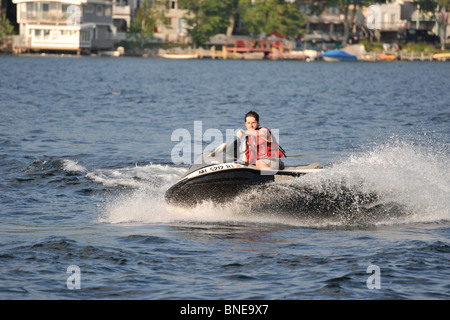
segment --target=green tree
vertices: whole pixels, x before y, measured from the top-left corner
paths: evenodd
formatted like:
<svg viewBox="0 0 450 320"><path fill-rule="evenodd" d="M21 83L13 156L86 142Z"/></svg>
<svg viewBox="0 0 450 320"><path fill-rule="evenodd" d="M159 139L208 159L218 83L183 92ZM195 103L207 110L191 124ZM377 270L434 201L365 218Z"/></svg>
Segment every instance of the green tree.
<svg viewBox="0 0 450 320"><path fill-rule="evenodd" d="M130 25L130 29L128 33L128 37L132 40L138 42L143 41L141 40L152 36L157 28L161 23L166 23L166 14L168 10L168 2L164 0L144 0L141 5L136 14L135 21Z"/></svg>
<svg viewBox="0 0 450 320"><path fill-rule="evenodd" d="M236 13L238 1L236 0L179 0L179 6L187 11L184 18L188 26L188 32L196 46L200 46L209 40L211 36L213 36L219 33L225 33L230 25L230 23L235 23L233 18Z"/></svg>
<svg viewBox="0 0 450 320"><path fill-rule="evenodd" d="M305 19L303 13L292 2L288 2L284 0L242 0L239 2L240 14L245 31L254 34L259 34L264 33L268 34L273 33L279 33L285 37L292 36L296 37L305 23Z"/></svg>
<svg viewBox="0 0 450 320"><path fill-rule="evenodd" d="M0 42L2 42L6 36L14 34L14 28L11 24L9 20L7 19L5 15L1 15L0 18Z"/></svg>
<svg viewBox="0 0 450 320"><path fill-rule="evenodd" d="M0 42L4 42L3 41L6 36L14 34L14 27L6 17L6 9L5 12L2 8L1 1L0 3Z"/></svg>
<svg viewBox="0 0 450 320"><path fill-rule="evenodd" d="M412 2L416 5L420 6L420 11L431 13L434 17L438 23L440 32L441 40L441 50L445 50L445 45L447 37L447 29L448 23L450 16L450 0L416 0Z"/></svg>

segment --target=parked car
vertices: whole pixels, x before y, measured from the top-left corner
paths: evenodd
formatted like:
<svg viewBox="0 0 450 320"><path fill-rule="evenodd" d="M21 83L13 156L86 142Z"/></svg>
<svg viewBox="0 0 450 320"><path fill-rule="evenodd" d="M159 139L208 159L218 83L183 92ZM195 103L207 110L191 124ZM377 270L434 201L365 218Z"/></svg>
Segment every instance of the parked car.
<svg viewBox="0 0 450 320"><path fill-rule="evenodd" d="M440 43L440 37L434 34L432 31L420 29L407 29L398 33L398 40L401 42L405 43L412 42L410 43L424 42L428 43L435 44L435 45Z"/></svg>
<svg viewBox="0 0 450 320"><path fill-rule="evenodd" d="M331 40L331 41L336 42L342 42L342 34L341 34L337 32L331 32L330 31L329 36Z"/></svg>
<svg viewBox="0 0 450 320"><path fill-rule="evenodd" d="M309 33L304 35L304 39L305 41L312 40L322 40L326 42L330 42L331 40L331 39L325 32L318 30L314 30Z"/></svg>
<svg viewBox="0 0 450 320"><path fill-rule="evenodd" d="M361 34L359 33L351 33L350 35L349 33L348 39L348 43L351 44L355 44L359 43L359 42L361 38Z"/></svg>

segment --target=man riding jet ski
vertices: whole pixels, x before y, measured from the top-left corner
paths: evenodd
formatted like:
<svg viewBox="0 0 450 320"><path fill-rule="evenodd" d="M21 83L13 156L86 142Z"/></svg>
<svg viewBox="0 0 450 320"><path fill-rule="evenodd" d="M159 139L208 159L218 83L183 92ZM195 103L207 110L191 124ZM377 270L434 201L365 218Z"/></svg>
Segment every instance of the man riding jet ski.
<svg viewBox="0 0 450 320"><path fill-rule="evenodd" d="M251 111L245 115L245 123L247 130L242 130L237 133L237 139L232 143L228 145L224 143L208 154L202 156L201 161L196 161L179 181L166 191L165 198L169 204L188 206L194 206L203 201L212 201L218 203L230 201L240 194L251 188L287 178L297 177L309 173L321 171L322 165L315 163L306 167L286 168L280 158L286 156L284 151L279 145L269 129L264 127L259 128L259 117L256 112Z"/></svg>
<svg viewBox="0 0 450 320"><path fill-rule="evenodd" d="M244 147L242 161L256 166L257 169L266 170L274 170L283 169L284 165L280 159L281 158L286 155L283 149L279 145L269 129L265 127L259 127L259 116L255 111L250 111L245 116L245 125L248 130L241 130L237 133L237 137L240 141L245 137L244 143L242 146Z"/></svg>

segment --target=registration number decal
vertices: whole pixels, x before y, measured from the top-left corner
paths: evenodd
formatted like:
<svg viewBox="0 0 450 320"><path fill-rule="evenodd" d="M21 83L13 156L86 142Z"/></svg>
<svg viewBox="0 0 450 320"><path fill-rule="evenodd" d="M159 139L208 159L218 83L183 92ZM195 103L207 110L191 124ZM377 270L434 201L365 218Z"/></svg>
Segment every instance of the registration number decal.
<svg viewBox="0 0 450 320"><path fill-rule="evenodd" d="M238 166L234 164L229 163L231 164L221 164L205 168L198 171L198 174L202 174L212 172L218 171L220 170L234 168Z"/></svg>

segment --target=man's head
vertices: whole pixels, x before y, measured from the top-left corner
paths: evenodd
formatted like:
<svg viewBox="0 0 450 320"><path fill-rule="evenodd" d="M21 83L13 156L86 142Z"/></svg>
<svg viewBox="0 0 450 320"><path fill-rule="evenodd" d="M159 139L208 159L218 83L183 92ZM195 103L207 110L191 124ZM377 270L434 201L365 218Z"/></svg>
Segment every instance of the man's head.
<svg viewBox="0 0 450 320"><path fill-rule="evenodd" d="M254 130L259 127L259 114L254 111L249 111L245 116L245 125L248 130Z"/></svg>

